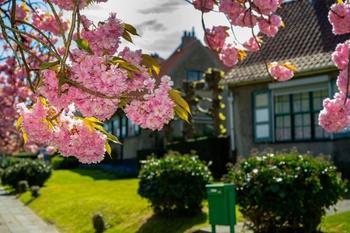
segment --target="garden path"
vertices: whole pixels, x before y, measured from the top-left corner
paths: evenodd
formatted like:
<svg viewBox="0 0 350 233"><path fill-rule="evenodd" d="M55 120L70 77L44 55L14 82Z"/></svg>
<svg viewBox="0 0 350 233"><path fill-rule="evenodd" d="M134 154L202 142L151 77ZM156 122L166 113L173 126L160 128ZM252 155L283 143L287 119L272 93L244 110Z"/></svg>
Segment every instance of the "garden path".
<svg viewBox="0 0 350 233"><path fill-rule="evenodd" d="M35 214L31 209L24 205L21 201L17 199L15 195L7 194L3 187L0 185L0 233L60 233L54 226L48 224Z"/></svg>

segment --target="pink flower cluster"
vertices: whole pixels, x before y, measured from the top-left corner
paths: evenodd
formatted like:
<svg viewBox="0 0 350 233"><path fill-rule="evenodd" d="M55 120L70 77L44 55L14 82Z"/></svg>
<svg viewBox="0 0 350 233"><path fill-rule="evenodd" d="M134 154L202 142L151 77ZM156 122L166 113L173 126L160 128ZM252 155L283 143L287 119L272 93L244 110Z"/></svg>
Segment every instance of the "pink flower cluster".
<svg viewBox="0 0 350 233"><path fill-rule="evenodd" d="M221 26L217 26L216 28L215 26L211 29L213 30L206 29L206 33L204 39L205 43L209 46L208 47L214 50L216 50L220 49L224 46L225 42L226 39L228 35L226 31L225 27Z"/></svg>
<svg viewBox="0 0 350 233"><path fill-rule="evenodd" d="M346 97L344 93L336 93L333 100L326 98L323 102L323 107L325 107L321 111L319 115L319 125L329 132L338 132L343 129L347 127L350 123L350 115L349 117L350 109L350 102L348 98Z"/></svg>
<svg viewBox="0 0 350 233"><path fill-rule="evenodd" d="M41 30L51 32L55 35L57 36L61 36L62 34L54 16L47 13L38 8L35 11L32 15L32 22L34 26ZM69 27L69 21L60 16L59 18L64 32L68 31Z"/></svg>
<svg viewBox="0 0 350 233"><path fill-rule="evenodd" d="M74 8L74 0L51 0L52 3L57 5L58 6L62 9L67 10L73 10ZM81 9L85 8L88 4L89 1L87 0L80 0L79 3L79 9ZM48 2L45 0L44 0L44 2Z"/></svg>
<svg viewBox="0 0 350 233"><path fill-rule="evenodd" d="M82 30L81 37L89 42L89 45L96 55L102 56L103 54L114 55L118 48L120 42L120 38L123 34L124 30L124 24L120 20L116 18L116 14L112 13L108 19L103 24L99 24L98 28L90 30ZM89 22L88 21L85 17L85 22ZM86 25L88 28L91 25Z"/></svg>
<svg viewBox="0 0 350 233"><path fill-rule="evenodd" d="M258 51L259 49L259 44L263 43L262 42L262 40L258 38L252 37L250 39L245 42L244 41L243 47L248 50L251 51Z"/></svg>
<svg viewBox="0 0 350 233"><path fill-rule="evenodd" d="M214 3L213 5L213 0L193 0L193 4L195 8L204 12L209 12L213 9Z"/></svg>
<svg viewBox="0 0 350 233"><path fill-rule="evenodd" d="M269 20L264 19L266 18L261 18L258 20L258 24L260 31L270 37L274 37L278 31L278 28L282 25L282 21L280 16L273 14L269 16Z"/></svg>
<svg viewBox="0 0 350 233"><path fill-rule="evenodd" d="M126 106L124 110L128 118L134 123L139 124L143 128L148 128L154 130L159 130L163 128L164 124L167 124L170 120L174 118L174 111L173 109L176 105L172 99L169 96L168 92L173 84L169 76L164 76L161 78L161 82L158 88L152 91L145 95L143 100L134 99L130 104ZM152 86L153 81L146 82L144 83L146 87L150 82Z"/></svg>
<svg viewBox="0 0 350 233"><path fill-rule="evenodd" d="M272 62L274 63L271 63L268 69L270 74L275 80L280 81L286 81L292 78L294 74L293 70L289 68L283 64L280 64L276 62Z"/></svg>
<svg viewBox="0 0 350 233"><path fill-rule="evenodd" d="M337 84L339 91L332 100L328 98L324 100L323 107L324 107L319 116L319 123L326 131L331 132L337 132L347 127L350 123L350 102L347 96L349 95L350 87L350 83L348 71L349 59L349 55L350 41L348 40L341 44L338 44L335 51L332 55L332 59L335 64L340 70L340 72L337 78Z"/></svg>
<svg viewBox="0 0 350 233"><path fill-rule="evenodd" d="M258 0L250 1L246 0L240 1L222 0L217 2L218 10L223 13L228 18L231 25L236 26L253 28L257 25L262 33L263 33L270 37L274 37L278 31L278 28L283 25L282 18L274 13L284 0ZM218 26L213 26L212 30L206 28L206 33L204 37L204 40L208 47L214 50L220 51L223 47L232 49L236 45L234 44L229 45L225 41L229 34L225 31L230 27ZM195 8L205 13L214 10L214 5L212 0L193 0L192 2ZM251 51L256 51L259 49L258 42L251 39L244 44L245 48ZM229 59L223 62L226 64L236 64L233 59ZM227 59L227 52L219 56L223 59Z"/></svg>
<svg viewBox="0 0 350 233"><path fill-rule="evenodd" d="M333 4L330 9L328 16L328 18L333 27L333 33L337 35L340 34L350 33L350 1L346 0L343 4Z"/></svg>
<svg viewBox="0 0 350 233"><path fill-rule="evenodd" d="M335 51L332 55L332 59L335 64L338 68L342 70L347 69L347 67L349 63L349 58L350 52L349 54L350 48L350 40L348 40L343 43L337 45Z"/></svg>
<svg viewBox="0 0 350 233"><path fill-rule="evenodd" d="M58 149L61 155L66 156L74 156L78 158L81 163L96 163L104 159L106 135L92 128L90 128L81 120L74 117L71 112L58 114L57 110L51 106L45 106L42 102L38 101L32 108L27 108L24 103L18 104L17 106L23 119L20 125L23 131L27 134L28 140L27 144L35 144L41 146L49 145Z"/></svg>
<svg viewBox="0 0 350 233"><path fill-rule="evenodd" d="M222 49L219 54L220 59L222 60L225 65L230 66L231 66L235 65L238 61L238 55L239 51L231 44L226 44Z"/></svg>
<svg viewBox="0 0 350 233"><path fill-rule="evenodd" d="M59 81L56 72L49 70L43 71L42 76L44 77L43 84L38 90L41 95L45 97L48 101L59 109L67 108L70 104L74 103L77 110L86 117L95 117L103 121L110 118L116 110L120 101L119 97L128 89L127 82L128 76L125 70L118 68L118 65L112 65L103 57L92 55L82 50L76 49L72 51L74 59L71 68L73 74L69 77L86 88L105 96L97 96L93 93L89 93L77 87L64 84L61 87L61 95L57 96L58 90L58 83Z"/></svg>

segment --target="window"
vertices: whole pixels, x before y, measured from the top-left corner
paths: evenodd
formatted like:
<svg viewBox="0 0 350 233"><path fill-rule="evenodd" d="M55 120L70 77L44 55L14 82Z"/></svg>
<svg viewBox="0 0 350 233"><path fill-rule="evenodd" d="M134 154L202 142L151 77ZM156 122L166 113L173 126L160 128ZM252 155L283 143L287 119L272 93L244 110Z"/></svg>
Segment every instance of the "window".
<svg viewBox="0 0 350 233"><path fill-rule="evenodd" d="M270 108L270 92L271 91L268 90L264 91L260 91L253 93L253 103L254 109L255 109L253 118L254 122L255 130L254 128L255 141L258 142L267 142L272 140L271 134L271 130L270 123L271 125Z"/></svg>
<svg viewBox="0 0 350 233"><path fill-rule="evenodd" d="M132 123L125 115L117 117L116 117L106 122L105 121L104 127L108 133L111 133L119 139L129 137L136 136L140 134L140 126Z"/></svg>
<svg viewBox="0 0 350 233"><path fill-rule="evenodd" d="M331 138L331 134L325 131L318 123L318 117L319 113L323 108L322 104L324 99L329 97L332 90L328 76L321 76L317 77L294 80L282 83L277 83L269 84L269 90L257 91L253 93L253 116L254 142L281 142L304 141L322 140Z"/></svg>
<svg viewBox="0 0 350 233"><path fill-rule="evenodd" d="M275 141L299 141L321 139L329 138L331 136L318 125L318 115L322 108L322 100L328 97L328 90L321 90L317 91L307 92L292 94L282 95L274 97L274 101L275 133Z"/></svg>
<svg viewBox="0 0 350 233"><path fill-rule="evenodd" d="M191 70L187 71L187 80L192 81L198 81L202 79L203 79L204 72L202 71L194 70Z"/></svg>

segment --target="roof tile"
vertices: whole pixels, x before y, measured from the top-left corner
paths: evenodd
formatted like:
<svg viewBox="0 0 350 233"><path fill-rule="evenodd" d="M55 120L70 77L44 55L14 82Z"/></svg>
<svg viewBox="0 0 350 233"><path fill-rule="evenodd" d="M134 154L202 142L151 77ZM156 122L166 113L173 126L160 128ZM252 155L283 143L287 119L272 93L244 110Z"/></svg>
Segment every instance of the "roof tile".
<svg viewBox="0 0 350 233"><path fill-rule="evenodd" d="M325 1L321 0L295 0L295 1L284 3L280 9L276 13L281 16L286 27L279 30L275 37L271 38L263 35L263 43L261 52L252 53L248 52L248 58L231 69L226 75L223 83L234 84L243 84L247 82L258 81L263 81L269 77L264 60L268 64L274 61L282 63L288 61L298 68L300 72L320 69L334 67L331 56L337 44L345 41L350 38L350 34L335 36L332 32L332 27L328 20L328 9Z"/></svg>

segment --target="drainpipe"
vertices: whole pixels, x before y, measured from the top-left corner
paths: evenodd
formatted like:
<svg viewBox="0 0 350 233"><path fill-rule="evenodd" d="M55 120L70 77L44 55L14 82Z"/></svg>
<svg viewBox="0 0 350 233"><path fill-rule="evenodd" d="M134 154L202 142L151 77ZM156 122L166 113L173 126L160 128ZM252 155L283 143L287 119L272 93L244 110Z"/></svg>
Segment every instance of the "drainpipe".
<svg viewBox="0 0 350 233"><path fill-rule="evenodd" d="M230 135L231 153L231 159L236 160L235 155L235 150L236 150L235 146L235 142L234 121L234 117L233 106L234 100L233 93L234 92L230 91L228 97L229 112L230 128Z"/></svg>

